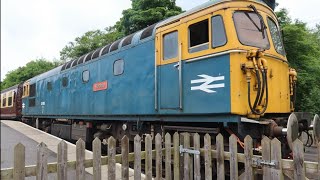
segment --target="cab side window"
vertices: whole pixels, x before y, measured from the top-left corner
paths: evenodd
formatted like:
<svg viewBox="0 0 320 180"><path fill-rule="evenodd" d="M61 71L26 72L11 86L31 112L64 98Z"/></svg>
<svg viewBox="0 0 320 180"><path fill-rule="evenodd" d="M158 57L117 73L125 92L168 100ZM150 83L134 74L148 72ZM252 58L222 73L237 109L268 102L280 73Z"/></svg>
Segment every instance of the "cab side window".
<svg viewBox="0 0 320 180"><path fill-rule="evenodd" d="M226 33L223 21L222 16L218 15L217 16L213 16L211 20L212 26L212 48L214 48L222 46L226 44L227 42Z"/></svg>
<svg viewBox="0 0 320 180"><path fill-rule="evenodd" d="M175 31L164 35L163 38L163 60L167 60L169 59L176 58L178 55L178 31Z"/></svg>
<svg viewBox="0 0 320 180"><path fill-rule="evenodd" d="M209 23L208 19L205 19L205 20L198 22L189 26L189 53L192 53L208 49L209 47Z"/></svg>

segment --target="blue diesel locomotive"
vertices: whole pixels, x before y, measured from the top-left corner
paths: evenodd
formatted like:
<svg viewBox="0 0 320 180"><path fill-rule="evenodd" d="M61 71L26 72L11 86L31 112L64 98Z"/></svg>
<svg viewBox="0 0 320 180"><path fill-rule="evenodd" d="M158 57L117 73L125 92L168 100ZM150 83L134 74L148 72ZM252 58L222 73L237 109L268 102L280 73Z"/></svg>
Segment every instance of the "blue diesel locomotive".
<svg viewBox="0 0 320 180"><path fill-rule="evenodd" d="M89 143L95 136L103 139L113 136L120 139L124 134L132 138L137 134L151 134L175 131L181 131L216 134L221 133L227 135L234 132L241 140L247 135L252 135L256 147L260 146L260 141L263 135L274 137L283 137L283 145L288 149L301 131L310 130L313 118L316 138L319 134L319 116L312 117L309 113L294 113L295 87L297 73L288 65L276 16L273 11L274 1L246 0L222 0L220 1L211 1L181 14L150 26L140 31L97 49L52 70L30 79L23 84L22 108L23 120L34 123L39 127L63 138L76 140L82 138Z"/></svg>

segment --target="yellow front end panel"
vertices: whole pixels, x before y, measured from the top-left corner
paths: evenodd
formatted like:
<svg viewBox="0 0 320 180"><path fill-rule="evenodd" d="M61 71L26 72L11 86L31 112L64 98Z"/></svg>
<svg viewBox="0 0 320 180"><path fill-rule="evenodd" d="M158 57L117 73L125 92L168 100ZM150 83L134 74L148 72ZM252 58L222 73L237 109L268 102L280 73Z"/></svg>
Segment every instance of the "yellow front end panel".
<svg viewBox="0 0 320 180"><path fill-rule="evenodd" d="M289 68L288 63L277 59L265 56L264 58L268 61L268 73L267 77L268 81L268 90L269 94L268 101L268 105L267 109L265 113L290 113L290 101L289 78ZM246 75L241 69L241 65L248 62L245 51L238 53L231 53L230 58L230 68L231 106L231 110L233 114L245 115L252 114L248 103L248 89L247 84ZM256 84L256 79L253 72L252 74L251 85L251 99L252 105L256 97L257 91Z"/></svg>

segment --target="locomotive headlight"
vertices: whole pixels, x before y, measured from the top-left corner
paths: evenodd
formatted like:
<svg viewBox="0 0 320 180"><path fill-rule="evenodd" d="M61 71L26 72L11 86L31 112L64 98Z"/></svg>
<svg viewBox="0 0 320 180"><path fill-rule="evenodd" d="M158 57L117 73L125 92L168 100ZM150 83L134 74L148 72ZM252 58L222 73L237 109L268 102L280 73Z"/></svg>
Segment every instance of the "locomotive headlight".
<svg viewBox="0 0 320 180"><path fill-rule="evenodd" d="M122 127L123 130L125 131L127 128L127 124L123 124Z"/></svg>

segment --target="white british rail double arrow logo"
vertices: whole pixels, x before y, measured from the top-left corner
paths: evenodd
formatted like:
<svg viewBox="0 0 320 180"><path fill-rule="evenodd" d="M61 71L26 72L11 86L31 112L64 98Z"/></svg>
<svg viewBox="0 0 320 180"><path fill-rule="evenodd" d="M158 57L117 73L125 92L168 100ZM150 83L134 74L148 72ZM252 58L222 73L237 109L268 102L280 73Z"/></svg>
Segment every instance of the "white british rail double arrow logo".
<svg viewBox="0 0 320 180"><path fill-rule="evenodd" d="M225 85L224 83L212 84L210 83L217 81L222 81L224 80L224 76L220 76L214 77L204 74L200 74L202 75L196 75L202 78L200 79L191 80L191 84L195 84L202 83L201 85L197 86L192 86L191 89L192 91L196 90L200 90L205 92L208 93L213 93L217 92L211 89L221 88L225 87Z"/></svg>

